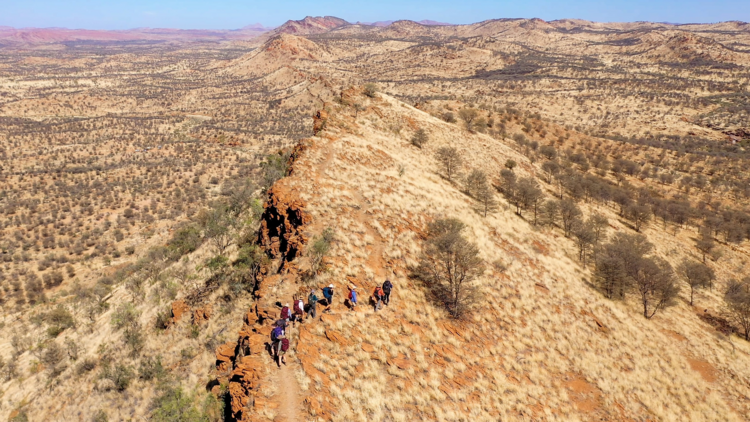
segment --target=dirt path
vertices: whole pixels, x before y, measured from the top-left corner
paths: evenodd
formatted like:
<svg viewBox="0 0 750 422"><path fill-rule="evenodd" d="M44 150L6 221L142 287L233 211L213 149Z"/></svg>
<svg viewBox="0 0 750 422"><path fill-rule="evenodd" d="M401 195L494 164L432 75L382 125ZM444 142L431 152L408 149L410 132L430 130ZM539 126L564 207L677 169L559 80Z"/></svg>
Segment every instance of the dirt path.
<svg viewBox="0 0 750 422"><path fill-rule="evenodd" d="M294 358L287 357L287 365L282 364L280 368L274 368L275 375L273 377L278 389L272 400L278 404L278 414L276 420L281 421L295 422L303 420L302 416L303 414L302 397L298 383L294 374L295 370L299 365Z"/></svg>

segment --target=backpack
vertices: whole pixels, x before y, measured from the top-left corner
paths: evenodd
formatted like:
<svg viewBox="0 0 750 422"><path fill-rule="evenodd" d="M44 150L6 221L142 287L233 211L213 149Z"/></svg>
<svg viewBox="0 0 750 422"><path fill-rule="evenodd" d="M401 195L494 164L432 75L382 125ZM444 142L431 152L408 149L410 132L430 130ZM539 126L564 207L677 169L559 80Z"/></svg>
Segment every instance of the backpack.
<svg viewBox="0 0 750 422"><path fill-rule="evenodd" d="M393 287L392 283L388 280L386 280L383 285L383 291L387 293L389 293Z"/></svg>
<svg viewBox="0 0 750 422"><path fill-rule="evenodd" d="M281 317L282 319L286 319L290 317L290 311L288 307L284 306L281 311Z"/></svg>
<svg viewBox="0 0 750 422"><path fill-rule="evenodd" d="M285 333L284 332L283 328L279 326L279 327L274 328L274 329L271 333L271 338L274 342L278 340L280 336L281 336Z"/></svg>
<svg viewBox="0 0 750 422"><path fill-rule="evenodd" d="M383 292L381 288L380 287L376 287L374 293L374 295L376 298L380 298L383 294Z"/></svg>
<svg viewBox="0 0 750 422"><path fill-rule="evenodd" d="M304 313L304 303L301 299L297 299L299 300L296 300L294 306L294 310L296 314L300 314Z"/></svg>
<svg viewBox="0 0 750 422"><path fill-rule="evenodd" d="M313 293L311 293L308 298L308 302L310 305L314 305L318 301L318 297Z"/></svg>
<svg viewBox="0 0 750 422"><path fill-rule="evenodd" d="M353 292L351 289L348 294L348 299L351 300L353 299Z"/></svg>
<svg viewBox="0 0 750 422"><path fill-rule="evenodd" d="M283 338L282 340L281 338L281 349L284 353L285 352L289 349L289 341L287 338Z"/></svg>

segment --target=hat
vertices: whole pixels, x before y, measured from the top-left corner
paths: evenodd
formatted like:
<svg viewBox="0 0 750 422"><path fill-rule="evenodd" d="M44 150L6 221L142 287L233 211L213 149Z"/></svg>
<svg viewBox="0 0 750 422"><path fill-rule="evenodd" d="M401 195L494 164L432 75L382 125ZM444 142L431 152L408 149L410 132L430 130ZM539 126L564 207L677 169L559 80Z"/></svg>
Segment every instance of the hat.
<svg viewBox="0 0 750 422"><path fill-rule="evenodd" d="M334 288L334 286L335 285L331 284L327 287L332 288Z"/></svg>
<svg viewBox="0 0 750 422"><path fill-rule="evenodd" d="M288 307L289 305L290 304L286 303L285 306Z"/></svg>

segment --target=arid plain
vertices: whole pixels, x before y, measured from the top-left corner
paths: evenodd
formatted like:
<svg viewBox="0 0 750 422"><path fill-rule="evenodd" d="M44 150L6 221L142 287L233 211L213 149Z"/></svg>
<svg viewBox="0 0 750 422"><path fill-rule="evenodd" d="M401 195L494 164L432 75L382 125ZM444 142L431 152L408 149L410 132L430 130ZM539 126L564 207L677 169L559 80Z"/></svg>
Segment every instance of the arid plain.
<svg viewBox="0 0 750 422"><path fill-rule="evenodd" d="M271 30L254 26L236 31L84 31L0 30L0 416L11 421L183 421L630 420L742 421L750 415L750 244L750 24L736 22L702 25L501 19L466 25L440 25L401 21L376 26L351 24L334 17L304 18ZM330 310L289 329L287 365L276 366L265 347L282 303L333 283L337 292ZM395 286L391 304L376 313L366 302L371 291L388 277ZM352 284L361 291L361 306L350 311L344 297ZM440 273L441 264L449 261L464 271ZM461 246L446 254L446 238Z"/></svg>

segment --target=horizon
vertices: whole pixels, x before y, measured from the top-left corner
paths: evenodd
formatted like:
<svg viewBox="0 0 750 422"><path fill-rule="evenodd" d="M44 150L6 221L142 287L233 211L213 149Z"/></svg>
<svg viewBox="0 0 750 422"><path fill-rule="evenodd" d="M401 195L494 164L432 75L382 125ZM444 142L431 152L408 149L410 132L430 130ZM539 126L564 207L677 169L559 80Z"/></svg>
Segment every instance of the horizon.
<svg viewBox="0 0 750 422"><path fill-rule="evenodd" d="M352 23L406 20L419 21L428 20L458 25L470 24L495 19L528 19L537 18L547 21L578 19L601 23L653 22L676 25L717 23L731 21L750 22L750 2L735 0L690 0L682 2L674 0L659 0L648 2L644 0L629 1L617 0L603 5L589 0L575 0L562 3L545 0L536 0L518 5L507 1L470 0L459 4L442 0L431 2L423 0L400 1L387 0L376 5L324 1L312 5L298 0L287 1L281 6L259 2L242 2L238 0L188 0L180 2L173 0L139 0L127 1L68 0L63 2L50 0L29 0L22 3L6 5L0 18L0 25L17 29L38 29L59 28L79 30L108 30L125 31L138 29L235 30L260 23L264 28L275 28L290 20L298 20L308 16L334 16Z"/></svg>
<svg viewBox="0 0 750 422"><path fill-rule="evenodd" d="M644 23L650 23L677 26L694 25L708 25L735 22L747 25L750 21L739 20L735 19L731 20L704 22L679 22L639 20L635 21L599 21L577 18L564 18L547 20L536 17L525 17L521 18L513 17L499 17L497 18L490 18L480 21L465 23L442 22L431 19L389 19L374 21L351 21L344 19L350 25L372 25L385 23L390 24L401 21L409 21L428 26L435 25L457 26L474 24L496 20L527 20L540 19L546 22L552 22L568 20L575 20L605 24ZM16 30L51 30L55 29L77 31L99 31L124 32L140 30L168 30L191 31L238 31L247 28L256 28L270 31L292 21L301 21L308 17L315 18L323 18L328 17L342 19L336 16L315 16L310 15L297 19L289 19L278 25L267 25L257 22L234 28L210 28L190 27L182 28L162 26L143 26L118 29L109 29L78 27L52 26L33 26L17 27L0 24L0 28L10 28ZM427 21L436 23L426 24L422 23Z"/></svg>

